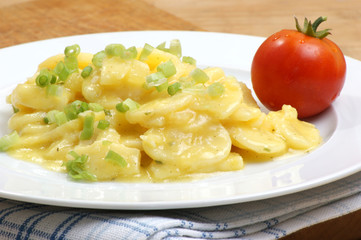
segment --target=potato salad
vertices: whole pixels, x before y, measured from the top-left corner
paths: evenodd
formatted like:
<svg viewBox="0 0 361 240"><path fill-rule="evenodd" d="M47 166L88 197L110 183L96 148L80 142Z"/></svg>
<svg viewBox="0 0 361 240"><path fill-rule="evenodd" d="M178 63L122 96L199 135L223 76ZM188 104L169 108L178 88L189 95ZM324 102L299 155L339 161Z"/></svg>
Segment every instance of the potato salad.
<svg viewBox="0 0 361 240"><path fill-rule="evenodd" d="M286 105L279 111L265 113L261 111L248 87L234 77L226 75L222 69L217 67L199 68L194 58L182 55L181 46L179 40L173 40L168 43L162 43L156 47L146 44L142 47L128 47L118 43L107 45L104 50L93 54L82 52L77 44L66 47L63 53L49 58L40 64L36 73L25 82L17 85L6 101L13 106L14 112L8 123L11 133L0 138L0 150L5 151L13 157L38 163L49 169L66 173L70 179L80 181L141 181L158 182L180 180L198 174L242 170L249 159L269 160L295 150L307 152L317 147L322 140L316 126L298 119L297 112L293 107Z"/></svg>

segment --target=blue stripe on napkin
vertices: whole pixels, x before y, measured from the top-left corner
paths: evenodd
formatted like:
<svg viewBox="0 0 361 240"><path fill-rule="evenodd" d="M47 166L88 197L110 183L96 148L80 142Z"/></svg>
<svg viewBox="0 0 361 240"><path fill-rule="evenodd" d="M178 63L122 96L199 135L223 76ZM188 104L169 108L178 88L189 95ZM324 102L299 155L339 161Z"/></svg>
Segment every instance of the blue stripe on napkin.
<svg viewBox="0 0 361 240"><path fill-rule="evenodd" d="M276 239L308 226L361 209L361 172L324 186L297 193L275 198L245 203L205 208L150 211L115 211L67 208L20 202L0 198L0 240L17 239L21 240L34 239L40 240L57 239L152 239L235 239Z"/></svg>

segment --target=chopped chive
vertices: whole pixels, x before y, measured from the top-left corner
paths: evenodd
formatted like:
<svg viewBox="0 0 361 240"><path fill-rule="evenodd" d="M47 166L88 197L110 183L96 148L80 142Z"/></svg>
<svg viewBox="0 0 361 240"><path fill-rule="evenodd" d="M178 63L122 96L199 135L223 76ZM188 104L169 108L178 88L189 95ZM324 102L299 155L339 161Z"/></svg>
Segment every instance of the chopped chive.
<svg viewBox="0 0 361 240"><path fill-rule="evenodd" d="M165 78L166 78L162 72L157 72L153 73L147 76L146 79L147 84L152 86L156 86L156 83L161 80Z"/></svg>
<svg viewBox="0 0 361 240"><path fill-rule="evenodd" d="M78 61L76 56L68 56L70 57L65 57L64 59L64 63L66 67L69 72L70 73L77 72L79 70L78 67Z"/></svg>
<svg viewBox="0 0 361 240"><path fill-rule="evenodd" d="M53 78L53 76L48 69L44 68L45 69L40 70L39 75L37 76L35 81L37 86L41 87L45 87L49 85L51 82Z"/></svg>
<svg viewBox="0 0 361 240"><path fill-rule="evenodd" d="M53 110L49 111L46 115L47 120L48 118L48 123L51 124L51 123L55 123L56 119L55 115L61 111L56 110Z"/></svg>
<svg viewBox="0 0 361 240"><path fill-rule="evenodd" d="M182 51L180 41L177 39L173 39L175 40L171 40L169 48L166 48L166 42L163 42L156 47L158 49L163 51L168 52L178 57L179 59L182 55Z"/></svg>
<svg viewBox="0 0 361 240"><path fill-rule="evenodd" d="M140 106L139 103L138 103L133 100L129 98L128 98L122 102L117 104L116 107L117 111L122 112L127 112L127 111L136 109Z"/></svg>
<svg viewBox="0 0 361 240"><path fill-rule="evenodd" d="M155 48L150 45L146 43L143 48L140 54L139 59L141 61L145 61L151 53L153 50Z"/></svg>
<svg viewBox="0 0 361 240"><path fill-rule="evenodd" d="M208 86L207 91L208 95L212 97L218 97L222 95L224 93L225 89L222 83L218 82L215 82Z"/></svg>
<svg viewBox="0 0 361 240"><path fill-rule="evenodd" d="M192 70L190 74L191 78L197 83L204 83L208 81L209 79L208 75L202 70L198 68L196 68Z"/></svg>
<svg viewBox="0 0 361 240"><path fill-rule="evenodd" d="M99 68L103 66L102 65L103 61L106 56L106 55L105 51L101 51L97 53L93 56L92 61L92 62L94 65L95 66Z"/></svg>
<svg viewBox="0 0 361 240"><path fill-rule="evenodd" d="M2 152L6 151L12 147L12 146L18 142L20 138L17 132L16 131L12 131L10 134L4 135L4 136L0 138L0 151Z"/></svg>
<svg viewBox="0 0 361 240"><path fill-rule="evenodd" d="M170 53L178 57L179 58L181 58L182 54L182 51L180 41L177 39L173 39L175 40L171 40L169 50Z"/></svg>
<svg viewBox="0 0 361 240"><path fill-rule="evenodd" d="M88 103L78 100L76 100L70 104L73 105L75 109L77 114L82 113L80 112L84 112L88 110L89 110L89 106Z"/></svg>
<svg viewBox="0 0 361 240"><path fill-rule="evenodd" d="M166 46L166 42L163 42L156 47L159 51L160 50L168 52L168 49L164 46Z"/></svg>
<svg viewBox="0 0 361 240"><path fill-rule="evenodd" d="M110 123L109 121L103 119L99 121L97 127L99 129L104 130L109 127Z"/></svg>
<svg viewBox="0 0 361 240"><path fill-rule="evenodd" d="M94 130L94 115L92 114L85 116L83 125L83 129L80 136L80 140L88 140L93 136Z"/></svg>
<svg viewBox="0 0 361 240"><path fill-rule="evenodd" d="M103 110L106 116L110 116L111 118L112 114L111 111L107 109L105 109Z"/></svg>
<svg viewBox="0 0 361 240"><path fill-rule="evenodd" d="M162 63L157 66L157 70L158 72L162 72L165 77L168 78L176 74L176 68L171 60L167 60L169 61Z"/></svg>
<svg viewBox="0 0 361 240"><path fill-rule="evenodd" d="M60 82L64 82L68 77L70 73L65 64L63 64L65 63L61 61L55 66L54 71L54 73L58 75L59 79Z"/></svg>
<svg viewBox="0 0 361 240"><path fill-rule="evenodd" d="M121 166L122 167L126 167L128 163L126 161L122 156L115 152L111 150L110 149L105 157L105 160L111 162L112 162Z"/></svg>
<svg viewBox="0 0 361 240"><path fill-rule="evenodd" d="M61 96L63 92L63 87L60 85L50 84L52 85L48 85L46 91L47 96Z"/></svg>
<svg viewBox="0 0 361 240"><path fill-rule="evenodd" d="M157 72L151 74L146 77L145 87L148 89L152 87L154 87L156 88L158 92L160 92L168 87L168 81L167 79L162 72Z"/></svg>
<svg viewBox="0 0 361 240"><path fill-rule="evenodd" d="M75 56L75 57L79 55L80 51L80 46L77 44L73 44L75 45L68 46L65 48L64 53L66 57Z"/></svg>
<svg viewBox="0 0 361 240"><path fill-rule="evenodd" d="M43 75L39 75L36 79L36 82L37 86L41 87L45 87L50 83L47 77Z"/></svg>
<svg viewBox="0 0 361 240"><path fill-rule="evenodd" d="M174 95L181 90L181 86L180 82L177 82L173 83L173 84L169 86L167 90L169 95L173 96Z"/></svg>
<svg viewBox="0 0 361 240"><path fill-rule="evenodd" d="M97 103L89 103L88 106L91 111L98 112L103 111L104 109L102 105Z"/></svg>
<svg viewBox="0 0 361 240"><path fill-rule="evenodd" d="M196 65L196 60L193 58L188 56L184 56L182 59L182 62L187 63L192 65Z"/></svg>
<svg viewBox="0 0 361 240"><path fill-rule="evenodd" d="M111 56L122 56L124 54L125 48L122 44L110 44L106 46L105 51L106 55Z"/></svg>
<svg viewBox="0 0 361 240"><path fill-rule="evenodd" d="M51 77L50 84L55 84L57 80L57 77L54 72L51 72Z"/></svg>
<svg viewBox="0 0 361 240"><path fill-rule="evenodd" d="M69 104L64 108L64 112L66 115L68 120L72 120L77 118L78 117L78 113L75 105L73 104Z"/></svg>
<svg viewBox="0 0 361 240"><path fill-rule="evenodd" d="M158 92L162 92L164 90L168 88L168 80L165 78L161 79L160 81L158 81L156 86L155 87Z"/></svg>
<svg viewBox="0 0 361 240"><path fill-rule="evenodd" d="M50 124L55 123L59 126L67 122L67 115L63 112L56 110L52 110L48 112L45 118L47 119L47 124Z"/></svg>
<svg viewBox="0 0 361 240"><path fill-rule="evenodd" d="M131 47L125 50L121 56L122 59L127 60L135 59L137 56L137 51L136 47L132 46L134 47Z"/></svg>
<svg viewBox="0 0 361 240"><path fill-rule="evenodd" d="M86 170L86 164L88 160L88 156L87 155L83 155L79 156L78 154L73 151L69 152L69 154L74 158L73 160L69 160L66 164L66 169L68 173L69 177L70 177L74 180L78 180L97 181L96 176L95 176L87 171Z"/></svg>
<svg viewBox="0 0 361 240"><path fill-rule="evenodd" d="M86 77L90 76L91 73L93 69L91 66L87 66L82 70L81 74L82 78L88 78Z"/></svg>
<svg viewBox="0 0 361 240"><path fill-rule="evenodd" d="M79 111L82 112L89 110L89 106L88 103L84 102L81 102L80 106Z"/></svg>
<svg viewBox="0 0 361 240"><path fill-rule="evenodd" d="M55 123L59 126L67 122L67 117L65 113L63 112L59 112L54 115L55 119Z"/></svg>

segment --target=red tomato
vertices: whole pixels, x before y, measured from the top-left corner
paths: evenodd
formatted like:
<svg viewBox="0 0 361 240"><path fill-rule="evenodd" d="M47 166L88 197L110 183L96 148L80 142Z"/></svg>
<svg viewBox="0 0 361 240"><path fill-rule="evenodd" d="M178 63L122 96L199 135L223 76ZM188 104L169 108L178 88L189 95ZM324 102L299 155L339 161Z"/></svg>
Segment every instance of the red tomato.
<svg viewBox="0 0 361 240"><path fill-rule="evenodd" d="M280 110L284 104L290 105L297 109L299 118L309 117L317 114L327 109L340 93L345 80L346 70L346 65L344 55L338 46L333 42L326 38L320 39L295 30L282 30L267 38L259 48L256 53L252 62L251 73L253 88L260 101L270 110Z"/></svg>

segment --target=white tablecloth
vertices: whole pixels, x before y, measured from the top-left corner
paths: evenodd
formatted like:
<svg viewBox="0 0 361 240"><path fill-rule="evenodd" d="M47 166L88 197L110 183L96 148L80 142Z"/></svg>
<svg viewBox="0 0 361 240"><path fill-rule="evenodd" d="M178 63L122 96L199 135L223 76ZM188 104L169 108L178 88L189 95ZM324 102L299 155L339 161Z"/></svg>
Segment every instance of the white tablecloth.
<svg viewBox="0 0 361 240"><path fill-rule="evenodd" d="M344 179L319 187L310 190L275 198L245 203L223 206L205 208L150 211L120 211L79 209L49 206L15 201L0 198L0 239L97 239L228 239L276 239L291 233L302 228L355 211L361 208L361 172Z"/></svg>

